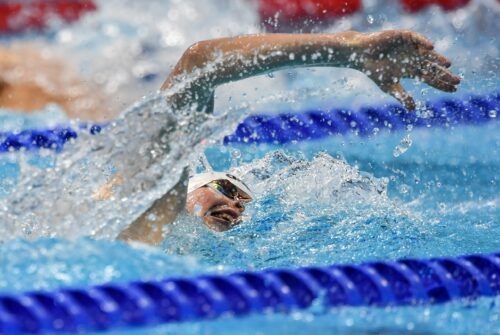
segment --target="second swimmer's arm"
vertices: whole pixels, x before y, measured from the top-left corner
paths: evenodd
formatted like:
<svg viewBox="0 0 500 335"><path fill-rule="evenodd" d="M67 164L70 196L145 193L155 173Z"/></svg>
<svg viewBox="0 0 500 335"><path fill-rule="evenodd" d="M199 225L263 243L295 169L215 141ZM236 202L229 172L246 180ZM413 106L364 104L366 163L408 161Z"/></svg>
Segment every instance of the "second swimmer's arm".
<svg viewBox="0 0 500 335"><path fill-rule="evenodd" d="M451 74L448 70L450 63L446 58L433 51L432 43L424 37L416 33L396 30L369 34L354 32L346 32L331 34L270 34L252 35L218 39L199 42L190 47L183 55L161 88L168 89L179 83L180 87L170 98L176 108L195 107L199 110L209 111L213 102L213 92L218 85L285 68L313 66L350 67L364 72L384 91L394 96L410 110L415 108L413 100L398 82L403 78L417 78L436 88L446 91L454 91L459 82L459 78Z"/></svg>

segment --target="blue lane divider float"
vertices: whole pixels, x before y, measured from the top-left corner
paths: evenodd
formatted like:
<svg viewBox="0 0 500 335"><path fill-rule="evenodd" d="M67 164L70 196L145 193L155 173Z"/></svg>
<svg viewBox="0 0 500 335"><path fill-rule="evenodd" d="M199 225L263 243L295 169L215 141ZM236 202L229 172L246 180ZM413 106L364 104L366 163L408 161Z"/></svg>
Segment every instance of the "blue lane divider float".
<svg viewBox="0 0 500 335"><path fill-rule="evenodd" d="M364 107L355 112L349 109L311 110L294 114L282 114L274 115L270 114L254 115L247 117L237 128L235 133L225 138L223 143L266 143L285 144L290 142L324 138L328 136L355 133L361 136L373 135L382 130L399 131L411 126L416 127L430 127L434 126L447 127L462 124L479 124L496 120L498 114L500 118L500 93L483 96L473 96L462 100L454 99L442 99L432 102L428 102L424 110L425 116L408 112L400 105L392 105L376 107Z"/></svg>
<svg viewBox="0 0 500 335"><path fill-rule="evenodd" d="M122 284L111 283L84 288L63 288L53 292L29 292L17 294L0 295L0 334L106 331L177 322L212 319L223 317L236 317L252 314L308 309L313 304L322 306L326 309L344 306L373 306L377 307L444 303L453 300L500 296L500 251L499 253L426 259L403 259L396 261L385 261L292 269L272 269L254 272L240 272L227 275L205 275L192 278L169 278L157 281L140 281Z"/></svg>
<svg viewBox="0 0 500 335"><path fill-rule="evenodd" d="M98 124L90 125L82 124L78 130L75 130L69 127L61 127L61 126L50 129L29 129L14 133L0 133L0 152L10 152L24 150L28 151L41 149L43 148L58 151L62 150L65 143L78 137L78 131L89 131L93 135L97 134L102 130L103 126Z"/></svg>
<svg viewBox="0 0 500 335"><path fill-rule="evenodd" d="M224 138L224 144L235 143L268 143L283 144L298 141L323 138L332 135L355 133L362 136L372 135L382 130L397 131L404 129L410 125L414 127L421 127L438 126L443 127L461 124L479 124L500 119L500 93L482 96L473 96L462 100L454 99L443 99L427 103L425 110L425 117L419 116L415 113L409 113L399 105L392 105L376 107L364 107L356 111L345 109L334 109L327 111L313 110L297 113L268 114L248 116L237 128L235 133ZM77 138L79 132L69 127L58 127L53 129L37 130L25 130L19 133L0 133L0 152L8 152L20 150L34 150L42 148L61 150L67 141ZM105 125L85 125L78 131L88 131L92 134L98 134Z"/></svg>

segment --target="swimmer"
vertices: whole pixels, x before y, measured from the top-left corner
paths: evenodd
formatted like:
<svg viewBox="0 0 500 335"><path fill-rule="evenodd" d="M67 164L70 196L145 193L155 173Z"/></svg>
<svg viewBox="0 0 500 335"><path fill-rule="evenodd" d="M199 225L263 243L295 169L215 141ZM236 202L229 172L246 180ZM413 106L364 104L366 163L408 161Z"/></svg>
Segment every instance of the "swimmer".
<svg viewBox="0 0 500 335"><path fill-rule="evenodd" d="M26 44L16 44L8 47L0 46L0 107L13 111L30 112L42 109L51 104L59 106L69 117L97 121L107 121L117 114L108 104L109 98L102 93L104 90L91 82L80 77L77 71L61 58L48 50L42 49L36 45Z"/></svg>
<svg viewBox="0 0 500 335"><path fill-rule="evenodd" d="M409 93L405 91L400 82L402 78L413 78L424 82L433 87L446 92L454 92L461 80L449 71L450 62L443 56L434 51L432 42L421 35L410 31L393 30L373 33L346 32L327 34L265 34L216 39L199 42L188 48L162 86L161 90L167 90L179 83L181 88L168 98L174 110L194 110L211 114L214 104L214 91L218 85L286 68L320 66L352 68L363 72L385 92L397 99L410 111L415 110L415 102ZM185 209L189 214L203 218L203 222L214 231L224 231L239 224L246 204L253 199L250 189L238 178L224 173L205 173L188 178L186 169L179 182L120 234L117 238L129 241L135 240L151 244L159 244L163 238L163 226L174 221L178 213Z"/></svg>
<svg viewBox="0 0 500 335"><path fill-rule="evenodd" d="M385 92L396 98L409 110L414 110L415 102L400 84L402 78L417 79L443 91L454 92L460 80L449 71L450 61L433 50L432 42L421 35L410 31L393 30L374 33L346 32L323 34L260 34L217 39L198 42L187 49L163 84L161 90L171 90L167 98L173 110L212 113L214 106L214 91L219 85L286 68L320 66L352 68L363 72ZM107 113L101 109L113 97L105 97L102 91L79 79L77 74L63 62L37 52L34 47L0 48L0 107L25 110L39 109L50 103L57 103L72 117L89 116L95 120ZM212 173L196 175L189 179L185 170L180 181L119 235L119 239L140 241L152 244L161 243L163 226L174 221L178 213L185 210L192 215L202 217L205 224L213 230L224 231L239 224L246 204L253 199L250 189L234 176ZM94 199L99 200L109 198L115 184L124 183L128 176L126 171L121 171L96 193Z"/></svg>
<svg viewBox="0 0 500 335"><path fill-rule="evenodd" d="M247 185L234 175L221 172L209 172L198 174L190 177L186 187L186 171L183 176L173 188L162 197L154 202L152 206L121 233L117 238L129 241L133 240L151 244L159 244L163 239L163 225L174 222L178 213L185 209L188 214L202 218L204 224L211 229L218 232L229 230L241 222L241 216L245 209L245 204L253 200L252 193Z"/></svg>

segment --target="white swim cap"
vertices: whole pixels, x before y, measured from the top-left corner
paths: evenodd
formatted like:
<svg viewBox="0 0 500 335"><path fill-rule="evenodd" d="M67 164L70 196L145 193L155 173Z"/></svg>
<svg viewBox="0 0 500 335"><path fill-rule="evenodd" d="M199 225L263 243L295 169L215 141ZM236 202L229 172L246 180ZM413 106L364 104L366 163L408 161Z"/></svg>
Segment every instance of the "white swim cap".
<svg viewBox="0 0 500 335"><path fill-rule="evenodd" d="M210 172L202 173L194 175L189 178L188 189L188 193L189 193L208 184L213 181L218 180L226 180L232 184L241 192L251 200L253 200L253 196L252 193L247 185L245 185L243 181L231 174L223 172L215 172Z"/></svg>

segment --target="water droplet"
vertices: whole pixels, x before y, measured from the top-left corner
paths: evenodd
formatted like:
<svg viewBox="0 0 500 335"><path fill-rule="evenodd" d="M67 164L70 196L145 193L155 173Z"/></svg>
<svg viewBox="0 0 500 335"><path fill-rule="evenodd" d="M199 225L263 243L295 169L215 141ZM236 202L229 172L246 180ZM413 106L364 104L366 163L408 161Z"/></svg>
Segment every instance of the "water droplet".
<svg viewBox="0 0 500 335"><path fill-rule="evenodd" d="M405 184L402 184L398 189L401 194L407 194L409 191L409 186Z"/></svg>
<svg viewBox="0 0 500 335"><path fill-rule="evenodd" d="M441 202L441 203L438 204L439 208L439 210L441 213L445 212L447 208L446 204Z"/></svg>
<svg viewBox="0 0 500 335"><path fill-rule="evenodd" d="M373 24L374 22L374 17L372 15L368 15L367 17L367 21L369 24Z"/></svg>
<svg viewBox="0 0 500 335"><path fill-rule="evenodd" d="M412 144L412 139L411 141L410 135L406 135L395 148L393 152L393 156L396 157L398 157L403 154L410 148Z"/></svg>
<svg viewBox="0 0 500 335"><path fill-rule="evenodd" d="M202 206L199 204L197 202L193 208L193 211L194 215L199 216L203 216L202 210Z"/></svg>
<svg viewBox="0 0 500 335"><path fill-rule="evenodd" d="M148 221L157 221L158 219L157 215L153 213L149 213L151 214L148 214L146 218L147 218Z"/></svg>
<svg viewBox="0 0 500 335"><path fill-rule="evenodd" d="M491 110L488 112L488 116L491 118L496 118L497 116L497 111L495 110Z"/></svg>
<svg viewBox="0 0 500 335"><path fill-rule="evenodd" d="M241 152L239 150L235 149L233 151L232 149L231 155L234 160L237 160L241 158Z"/></svg>

